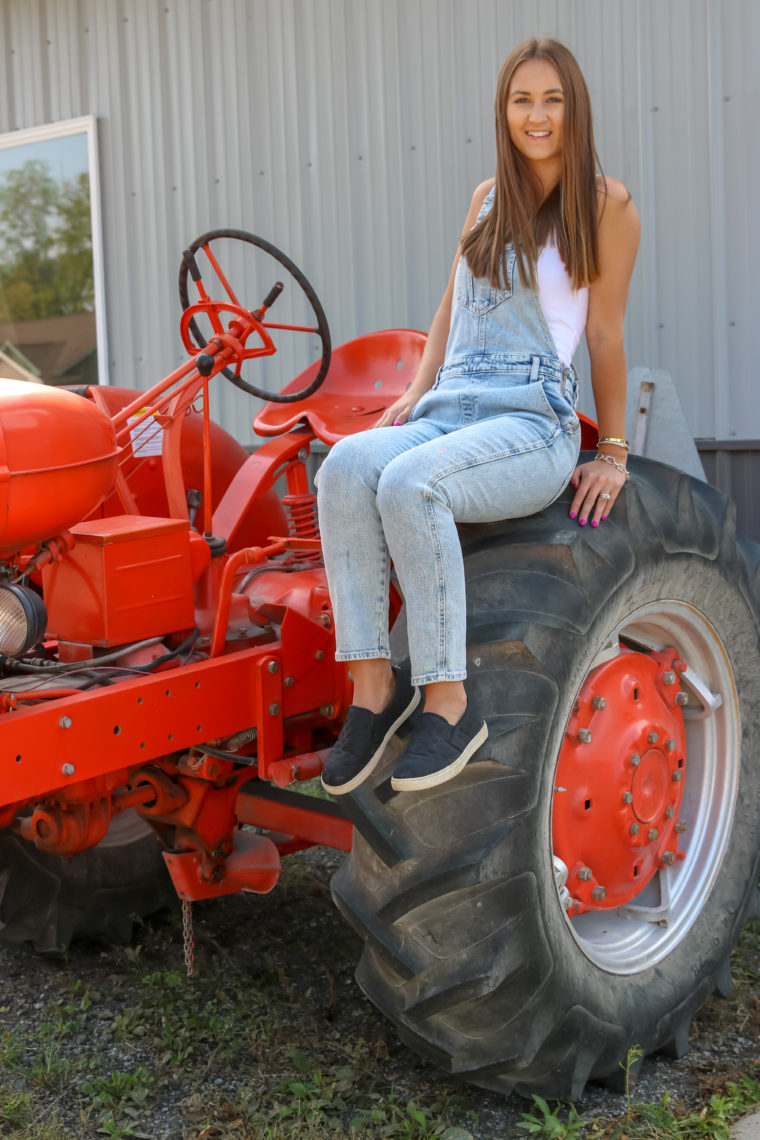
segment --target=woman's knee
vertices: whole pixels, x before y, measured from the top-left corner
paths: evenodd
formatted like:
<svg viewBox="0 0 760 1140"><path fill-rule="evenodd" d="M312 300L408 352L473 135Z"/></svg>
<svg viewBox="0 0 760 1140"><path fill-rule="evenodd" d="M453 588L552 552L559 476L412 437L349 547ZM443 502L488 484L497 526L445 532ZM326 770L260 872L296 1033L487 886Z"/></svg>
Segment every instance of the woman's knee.
<svg viewBox="0 0 760 1140"><path fill-rule="evenodd" d="M321 465L314 480L321 495L329 490L338 489L357 480L362 474L361 449L356 446L356 436L345 437L334 444Z"/></svg>
<svg viewBox="0 0 760 1140"><path fill-rule="evenodd" d="M426 476L413 453L404 453L386 466L378 482L377 493L378 509L382 515L388 512L413 512L416 506L435 494L435 489Z"/></svg>

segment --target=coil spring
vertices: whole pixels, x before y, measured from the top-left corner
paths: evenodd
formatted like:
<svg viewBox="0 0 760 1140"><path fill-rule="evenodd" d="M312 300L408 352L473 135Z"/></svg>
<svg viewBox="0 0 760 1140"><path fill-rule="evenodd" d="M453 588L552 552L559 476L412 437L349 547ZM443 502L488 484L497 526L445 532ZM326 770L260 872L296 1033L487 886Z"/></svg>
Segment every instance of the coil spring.
<svg viewBox="0 0 760 1140"><path fill-rule="evenodd" d="M289 536L293 537L315 539L320 538L319 531L316 495L312 493L285 495L282 502L286 512Z"/></svg>

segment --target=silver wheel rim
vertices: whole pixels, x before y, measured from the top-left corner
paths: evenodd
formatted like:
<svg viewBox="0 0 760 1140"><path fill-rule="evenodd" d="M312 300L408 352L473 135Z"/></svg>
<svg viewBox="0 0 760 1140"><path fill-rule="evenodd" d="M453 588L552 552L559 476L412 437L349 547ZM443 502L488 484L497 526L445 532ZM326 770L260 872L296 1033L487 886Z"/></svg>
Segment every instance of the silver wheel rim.
<svg viewBox="0 0 760 1140"><path fill-rule="evenodd" d="M618 975L632 975L659 963L684 939L701 912L715 882L729 842L739 783L741 737L738 698L733 672L719 636L709 620L694 607L678 600L659 600L636 609L614 631L591 665L591 669L618 651L619 638L644 650L660 650L670 645L689 666L681 685L689 695L690 708L683 710L686 735L686 770L680 816L688 823L688 831L680 837L680 848L686 853L683 862L662 869L629 905L613 910L598 910L566 919L568 928L584 955L599 968ZM563 866L555 856L554 871L560 905L565 904Z"/></svg>

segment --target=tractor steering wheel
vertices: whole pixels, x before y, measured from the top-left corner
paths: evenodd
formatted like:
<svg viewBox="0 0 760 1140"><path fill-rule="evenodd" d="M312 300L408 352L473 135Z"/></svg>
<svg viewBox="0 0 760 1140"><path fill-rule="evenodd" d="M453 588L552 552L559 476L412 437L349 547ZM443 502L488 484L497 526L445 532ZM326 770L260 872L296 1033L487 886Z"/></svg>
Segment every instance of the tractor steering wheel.
<svg viewBox="0 0 760 1140"><path fill-rule="evenodd" d="M179 293L183 311L193 308L193 313L183 325L183 335L188 349L207 347L208 341L201 331L195 314L206 316L215 334L222 334L224 330L220 314L225 312L255 320L254 328L263 344L260 348L246 351L235 367L224 367L220 372L235 385L248 394L270 402L293 403L304 399L314 393L324 381L330 364L331 350L330 332L321 303L309 282L297 266L275 246L254 234L234 229L218 229L196 238L184 252L179 272ZM321 354L316 374L306 387L299 392L280 394L258 388L242 379L240 372L241 360L255 356L271 355L277 351L269 335L269 330L299 333L318 337ZM242 306L220 265L217 254L224 239L233 239L253 246L279 263L280 270L285 269L286 283L275 278L285 276L278 270L272 275L275 279L258 309L249 311ZM293 297L293 285L302 296L297 298L304 307L305 317L302 321L279 324L266 319L266 314L284 290ZM225 301L212 301L204 285L199 254L203 254L207 269L226 295ZM198 301L191 301L189 293L189 276L198 291Z"/></svg>

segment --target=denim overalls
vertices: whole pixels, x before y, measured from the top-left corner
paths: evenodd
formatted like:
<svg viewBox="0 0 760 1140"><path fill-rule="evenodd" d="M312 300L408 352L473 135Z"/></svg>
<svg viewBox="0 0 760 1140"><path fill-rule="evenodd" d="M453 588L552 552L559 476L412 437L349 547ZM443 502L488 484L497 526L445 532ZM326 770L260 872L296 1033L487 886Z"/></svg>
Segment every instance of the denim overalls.
<svg viewBox="0 0 760 1140"><path fill-rule="evenodd" d="M521 284L512 247L508 247L508 287L496 289L484 278L473 278L463 258L457 268L446 356L432 389L419 400L405 425L371 429L337 442L324 462L318 477L319 517L330 594L334 612L338 661L388 657L388 601L391 558L405 599L413 684L466 678L466 610L464 570L456 522L486 522L532 514L549 505L563 491L577 462L580 434L575 408L577 383L573 369L559 360L537 293ZM484 201L480 217L492 206L493 190Z"/></svg>

